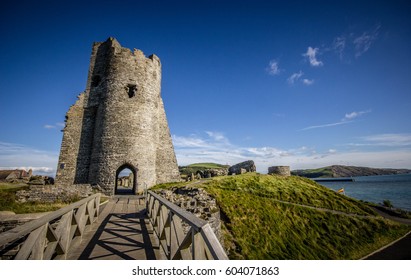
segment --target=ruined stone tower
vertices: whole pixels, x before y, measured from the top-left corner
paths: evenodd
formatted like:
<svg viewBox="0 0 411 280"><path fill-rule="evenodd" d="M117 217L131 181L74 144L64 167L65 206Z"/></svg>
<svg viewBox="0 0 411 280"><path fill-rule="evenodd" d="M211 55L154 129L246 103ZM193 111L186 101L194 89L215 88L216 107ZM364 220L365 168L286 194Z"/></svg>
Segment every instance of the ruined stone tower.
<svg viewBox="0 0 411 280"><path fill-rule="evenodd" d="M56 176L56 184L61 186L76 184L98 184L108 196L117 192L117 177L124 168L130 169L134 176L132 192L135 193L145 187L149 188L155 184L179 180L179 172L161 95L161 64L159 58L153 54L147 58L140 50L131 51L122 47L115 38L110 38L106 41L94 43L93 45L86 90L78 96L78 100L69 110L66 115L66 120Z"/></svg>

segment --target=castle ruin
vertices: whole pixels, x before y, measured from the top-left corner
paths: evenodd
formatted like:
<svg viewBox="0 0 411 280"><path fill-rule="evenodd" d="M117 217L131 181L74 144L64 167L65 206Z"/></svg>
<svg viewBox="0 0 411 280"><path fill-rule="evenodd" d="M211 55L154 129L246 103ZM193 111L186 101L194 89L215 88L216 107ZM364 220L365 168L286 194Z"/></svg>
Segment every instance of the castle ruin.
<svg viewBox="0 0 411 280"><path fill-rule="evenodd" d="M161 95L161 64L159 59L156 55L152 55L147 58L142 51L136 49L132 51L122 47L115 38L110 38L106 41L93 44L87 83L85 92L81 93L75 103L67 112L56 177L56 185L63 186L78 184L98 184L107 195L117 194L117 184L120 172L126 168L131 170L133 178L132 194L156 184L180 180L180 176Z"/></svg>

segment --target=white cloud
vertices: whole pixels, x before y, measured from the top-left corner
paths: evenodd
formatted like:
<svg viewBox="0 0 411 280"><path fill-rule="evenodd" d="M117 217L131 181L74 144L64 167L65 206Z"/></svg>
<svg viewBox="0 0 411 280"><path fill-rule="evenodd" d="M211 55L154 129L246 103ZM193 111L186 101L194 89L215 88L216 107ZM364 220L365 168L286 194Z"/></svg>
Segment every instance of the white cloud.
<svg viewBox="0 0 411 280"><path fill-rule="evenodd" d="M304 84L308 86L308 85L312 85L314 82L314 80L313 79L309 80L311 79L304 79L302 80L303 84Z"/></svg>
<svg viewBox="0 0 411 280"><path fill-rule="evenodd" d="M346 120L351 120L359 117L360 116L371 112L371 110L366 110L368 111L363 111L355 112L355 111L350 113L346 113L344 119L343 117L343 121Z"/></svg>
<svg viewBox="0 0 411 280"><path fill-rule="evenodd" d="M48 129L64 128L65 127L65 123L59 122L56 123L52 125L50 124L45 124L43 127L43 128Z"/></svg>
<svg viewBox="0 0 411 280"><path fill-rule="evenodd" d="M328 152L330 154L334 154L338 151L335 149L329 149Z"/></svg>
<svg viewBox="0 0 411 280"><path fill-rule="evenodd" d="M205 131L208 136L216 141L218 141L228 143L228 139L223 135L224 134L219 132Z"/></svg>
<svg viewBox="0 0 411 280"><path fill-rule="evenodd" d="M58 157L58 153L56 152L40 150L34 148L19 144L12 143L0 142L0 157L1 169L12 169L21 168L26 170L31 169L39 174L51 176L55 177L55 169L57 165Z"/></svg>
<svg viewBox="0 0 411 280"><path fill-rule="evenodd" d="M194 136L186 137L182 137L174 135L173 134L172 139L175 147L195 148L198 147L204 147L206 144L203 140Z"/></svg>
<svg viewBox="0 0 411 280"><path fill-rule="evenodd" d="M13 170L17 169L29 171L30 169L32 170L34 174L51 174L50 176L54 177L55 173L54 175L55 169L54 168L48 167L22 166L0 166L0 170Z"/></svg>
<svg viewBox="0 0 411 280"><path fill-rule="evenodd" d="M279 65L278 61L274 60L271 60L269 63L269 65L267 69L268 73L271 75L276 76L274 75L279 75L281 71L279 67Z"/></svg>
<svg viewBox="0 0 411 280"><path fill-rule="evenodd" d="M308 58L309 61L311 66L318 67L323 65L323 62L319 61L316 57L319 51L319 49L317 48L308 47L307 52L303 54L303 56Z"/></svg>
<svg viewBox="0 0 411 280"><path fill-rule="evenodd" d="M288 83L292 85L292 84L296 84L294 83L296 82L305 74L301 71L297 72L299 73L293 73L287 80Z"/></svg>
<svg viewBox="0 0 411 280"><path fill-rule="evenodd" d="M406 134L379 134L367 136L360 138L363 142L363 143L357 145L379 146L396 147L400 147L411 146L411 134L410 134L404 133Z"/></svg>
<svg viewBox="0 0 411 280"><path fill-rule="evenodd" d="M245 160L254 160L258 172L266 173L269 166L278 165L289 165L292 169L313 168L337 164L377 167L411 168L411 150L400 151L391 150L367 152L368 151L339 151L334 148L329 148L322 151L318 151L311 147L304 146L293 149L284 150L280 148L267 146L263 147L243 147L232 144L228 138L215 137L214 133L205 133L204 137L197 136L196 143L203 143L203 146L194 147L190 145L185 147L180 144L176 149L176 154L179 165L186 165L198 162L213 162L232 165ZM405 134L403 135L377 135L373 137L369 137L366 139L388 139L400 141L401 138L406 142L411 142L411 134ZM177 136L173 135L173 139L184 139L187 137ZM193 142L193 136L188 137L187 143Z"/></svg>

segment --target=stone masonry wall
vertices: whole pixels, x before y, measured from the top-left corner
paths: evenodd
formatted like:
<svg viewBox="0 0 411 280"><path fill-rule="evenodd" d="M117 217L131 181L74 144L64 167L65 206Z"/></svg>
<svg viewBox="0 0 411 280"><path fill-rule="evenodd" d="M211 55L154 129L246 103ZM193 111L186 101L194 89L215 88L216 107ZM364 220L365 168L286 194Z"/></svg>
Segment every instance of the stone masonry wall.
<svg viewBox="0 0 411 280"><path fill-rule="evenodd" d="M17 201L20 202L34 202L49 203L53 203L57 201L65 202L69 203L73 201L82 198L86 198L94 192L90 184L81 184L77 185L67 186L63 188L58 187L54 185L34 185L30 186L29 190L21 190L16 193Z"/></svg>
<svg viewBox="0 0 411 280"><path fill-rule="evenodd" d="M70 109L67 115L55 184L62 186L81 183L98 184L106 195L111 195L115 193L116 176L124 168L129 168L136 176L136 192L141 191L145 186L149 188L155 184L180 180L177 163L161 95L161 64L159 58L154 55L147 57L140 50L123 48L114 38L109 38L106 42L94 43L91 58L86 91L79 96L79 100Z"/></svg>
<svg viewBox="0 0 411 280"><path fill-rule="evenodd" d="M290 176L291 174L290 170L290 166L273 166L268 168L268 174L272 174L284 176Z"/></svg>

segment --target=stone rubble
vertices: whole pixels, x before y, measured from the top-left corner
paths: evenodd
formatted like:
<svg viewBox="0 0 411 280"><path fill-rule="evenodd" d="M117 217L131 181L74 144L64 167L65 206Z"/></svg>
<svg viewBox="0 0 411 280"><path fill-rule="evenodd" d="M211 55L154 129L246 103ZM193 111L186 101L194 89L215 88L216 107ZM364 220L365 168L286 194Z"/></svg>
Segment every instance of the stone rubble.
<svg viewBox="0 0 411 280"><path fill-rule="evenodd" d="M184 187L180 188L175 187L165 190L155 190L155 192L162 196L171 202L185 210L192 213L196 216L208 222L213 230L219 241L222 242L221 224L220 217L220 210L217 204L215 199L203 189L199 188L191 187ZM187 233L190 227L188 224L183 223L184 233Z"/></svg>

